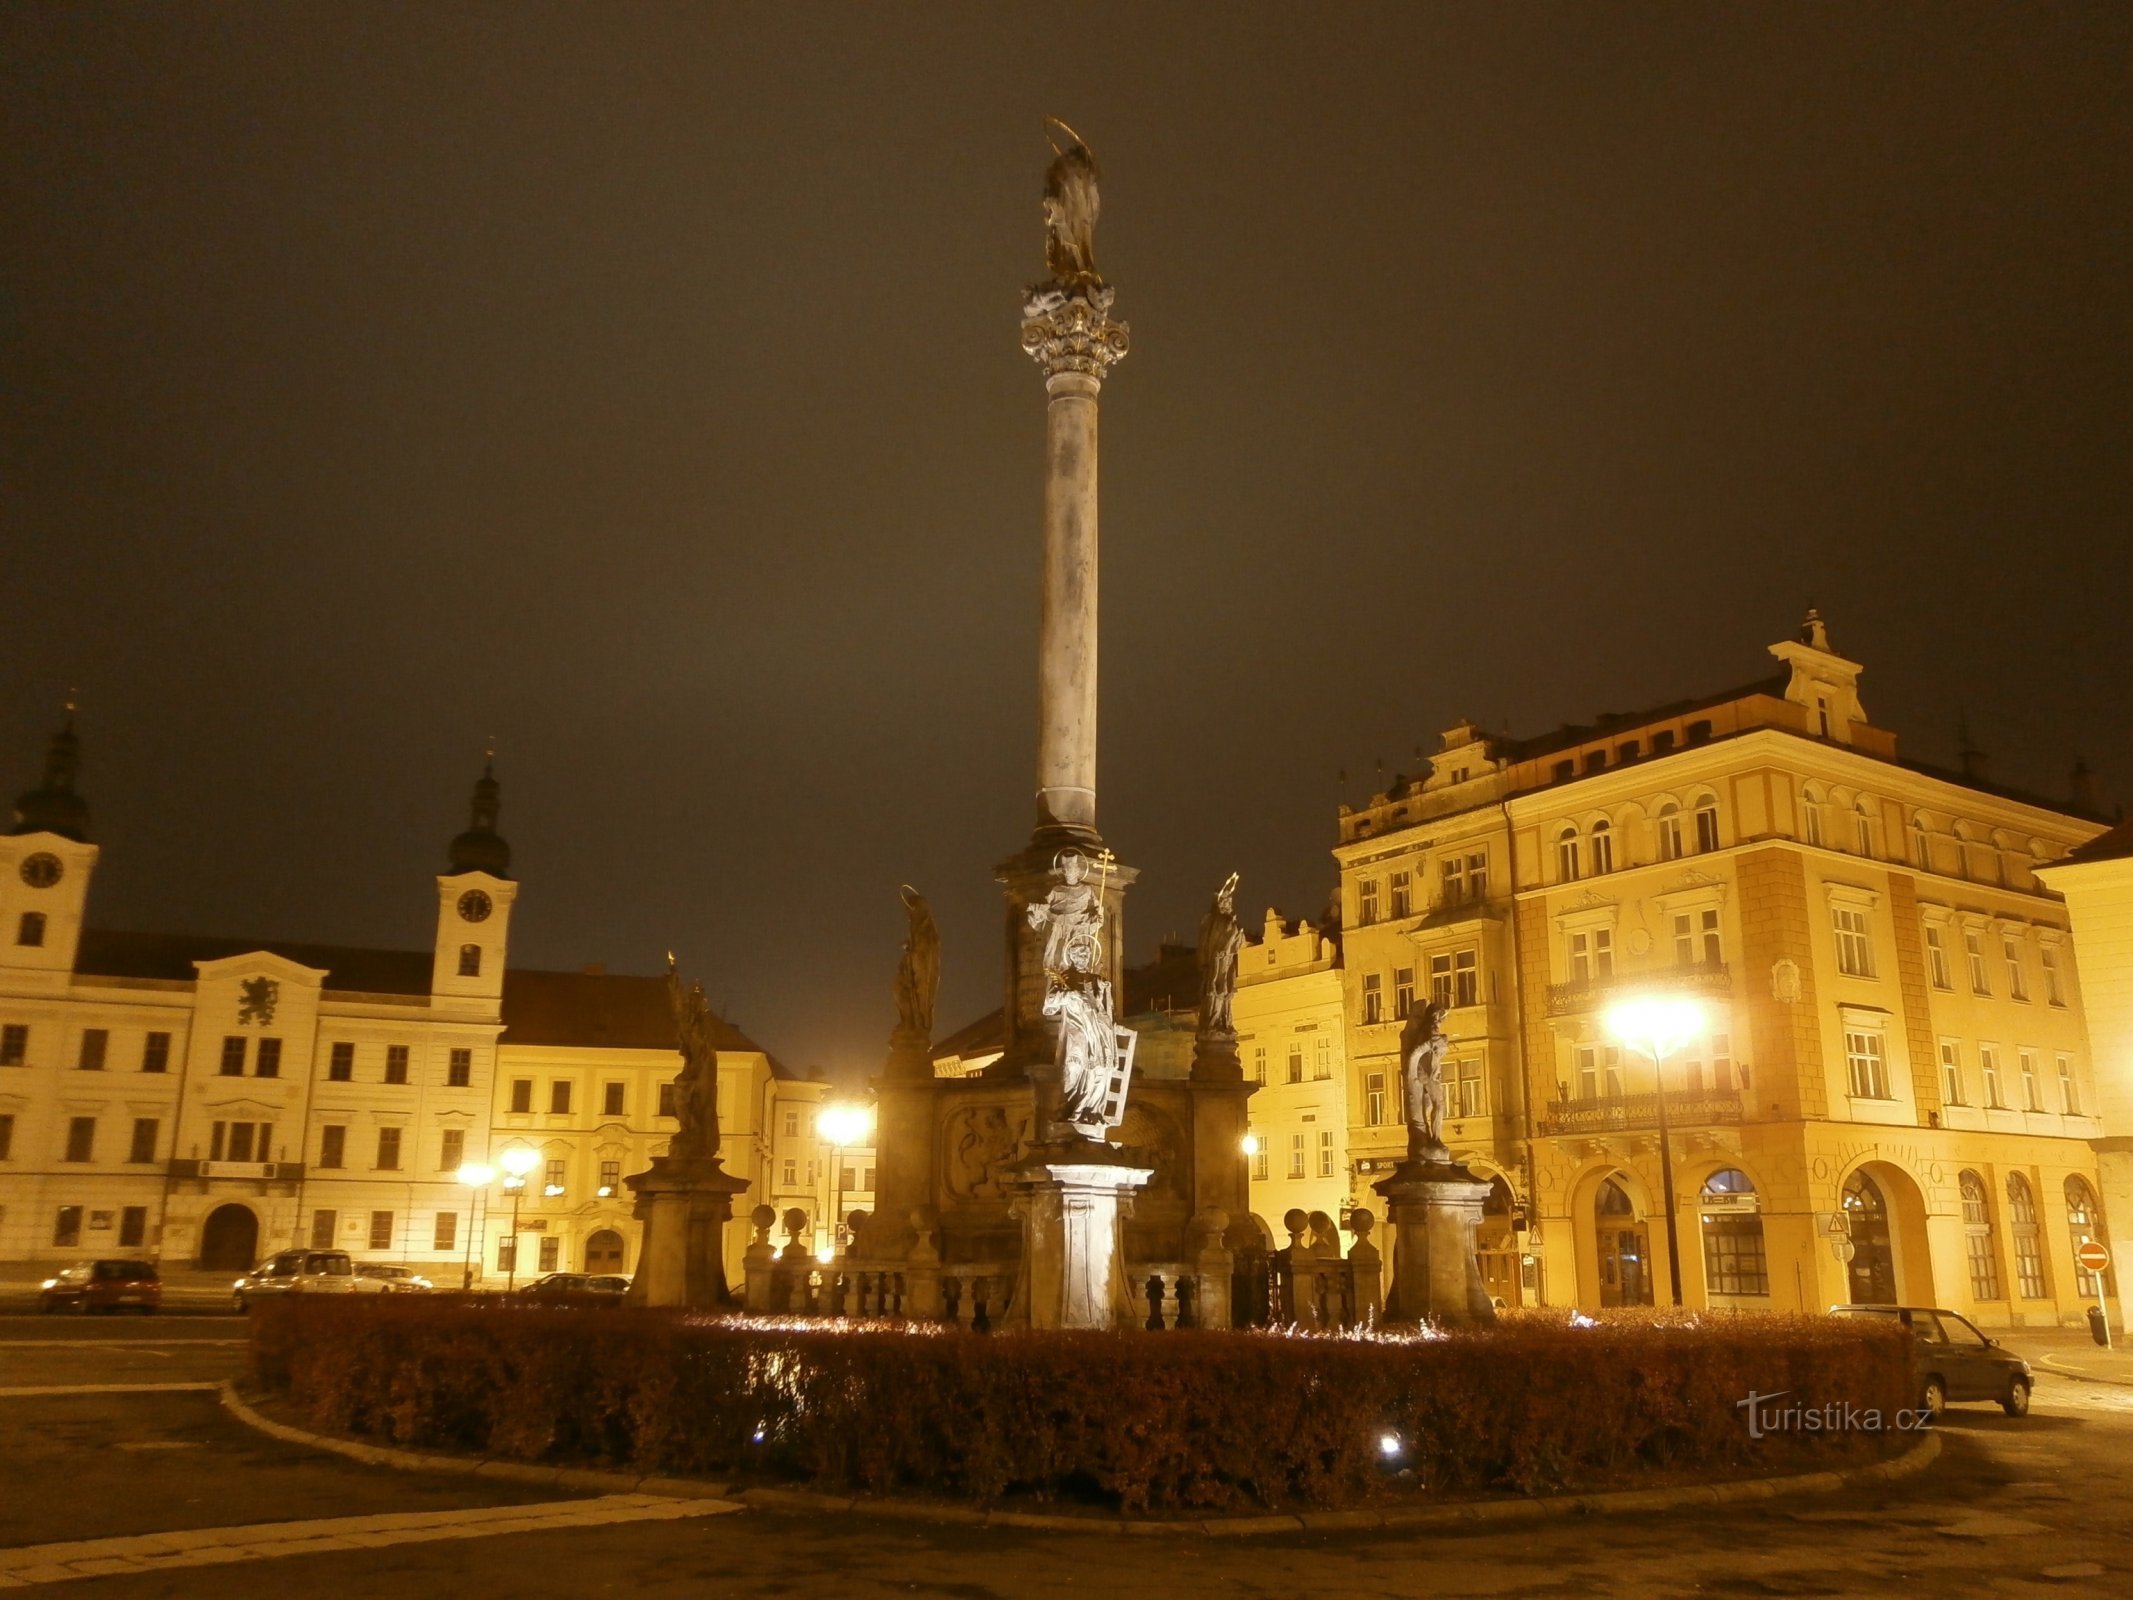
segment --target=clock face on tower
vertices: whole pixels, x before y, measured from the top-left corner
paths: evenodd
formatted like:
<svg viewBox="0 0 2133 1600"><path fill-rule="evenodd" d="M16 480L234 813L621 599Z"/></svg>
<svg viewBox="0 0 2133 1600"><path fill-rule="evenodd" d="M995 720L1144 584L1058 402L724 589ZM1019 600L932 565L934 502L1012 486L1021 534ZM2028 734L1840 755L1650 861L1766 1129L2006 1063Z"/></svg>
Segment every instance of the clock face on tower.
<svg viewBox="0 0 2133 1600"><path fill-rule="evenodd" d="M28 857L20 865L20 875L23 882L33 888L49 888L57 884L63 875L64 867L60 859L49 852L39 852Z"/></svg>
<svg viewBox="0 0 2133 1600"><path fill-rule="evenodd" d="M478 923L488 918L492 910L491 898L484 892L477 889L465 891L457 903L458 914L467 922Z"/></svg>

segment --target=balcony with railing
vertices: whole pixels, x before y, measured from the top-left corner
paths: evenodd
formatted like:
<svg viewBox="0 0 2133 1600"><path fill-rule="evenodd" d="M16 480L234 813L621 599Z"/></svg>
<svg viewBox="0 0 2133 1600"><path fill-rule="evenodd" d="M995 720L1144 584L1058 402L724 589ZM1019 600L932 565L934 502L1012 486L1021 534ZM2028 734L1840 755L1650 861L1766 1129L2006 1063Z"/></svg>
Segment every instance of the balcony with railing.
<svg viewBox="0 0 2133 1600"><path fill-rule="evenodd" d="M1729 965L1721 960L1618 973L1549 984L1547 992L1548 1015L1559 1016L1600 1009L1614 999L1631 992L1672 992L1719 998L1731 997L1732 985Z"/></svg>
<svg viewBox="0 0 2133 1600"><path fill-rule="evenodd" d="M1657 1130L1659 1106L1657 1094L1646 1093L1556 1100L1545 1106L1539 1127L1542 1135L1597 1134ZM1682 1129L1738 1123L1742 1120L1741 1094L1730 1090L1667 1090L1665 1105L1670 1129Z"/></svg>

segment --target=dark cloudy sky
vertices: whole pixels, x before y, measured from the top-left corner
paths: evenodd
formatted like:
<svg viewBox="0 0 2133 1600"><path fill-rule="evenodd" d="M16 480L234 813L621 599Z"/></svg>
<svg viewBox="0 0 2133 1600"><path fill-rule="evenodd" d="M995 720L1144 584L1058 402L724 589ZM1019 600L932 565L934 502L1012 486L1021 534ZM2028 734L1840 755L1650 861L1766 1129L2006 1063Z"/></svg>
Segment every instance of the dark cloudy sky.
<svg viewBox="0 0 2133 1600"><path fill-rule="evenodd" d="M1099 251L1135 345L1104 394L1102 822L1142 879L1129 908L1129 954L1144 957L1235 866L1249 906L1315 910L1330 888L1334 811L1461 714L1524 731L1751 679L1812 600L1909 754L1948 760L1962 715L2005 779L2059 791L2075 751L2133 795L2126 631L2133 501L2133 11L2123 6L252 5L8 5L0 37L0 787L27 785L61 694L80 685L102 924L403 944L429 938L430 884L493 731L522 893L517 960L650 971L671 944L741 1024L791 1060L857 1073L880 1061L907 879L935 898L946 941L945 1027L994 1003L1000 914L989 870L1031 825L1042 381L1017 346L1018 289L1040 275L1041 112L1081 128L1107 171Z"/></svg>

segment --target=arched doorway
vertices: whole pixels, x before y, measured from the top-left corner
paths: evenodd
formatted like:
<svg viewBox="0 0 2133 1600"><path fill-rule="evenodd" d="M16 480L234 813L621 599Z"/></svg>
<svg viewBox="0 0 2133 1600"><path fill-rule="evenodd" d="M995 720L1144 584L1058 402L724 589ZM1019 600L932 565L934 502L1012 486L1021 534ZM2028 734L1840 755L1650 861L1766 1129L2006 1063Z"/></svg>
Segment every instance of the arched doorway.
<svg viewBox="0 0 2133 1600"><path fill-rule="evenodd" d="M1879 1184L1863 1170L1855 1171L1843 1186L1842 1201L1853 1249L1848 1278L1850 1299L1854 1303L1893 1304L1898 1300L1894 1254L1888 1205Z"/></svg>
<svg viewBox="0 0 2133 1600"><path fill-rule="evenodd" d="M1521 1243L1515 1227L1516 1205L1514 1193L1503 1174L1492 1175L1476 1240L1477 1259L1486 1292L1497 1307L1521 1304Z"/></svg>
<svg viewBox="0 0 2133 1600"><path fill-rule="evenodd" d="M1593 1202L1602 1307L1653 1305L1648 1234L1645 1224L1636 1217L1631 1197L1615 1175L1601 1181Z"/></svg>
<svg viewBox="0 0 2133 1600"><path fill-rule="evenodd" d="M258 1219L250 1207L230 1202L218 1207L208 1215L202 1229L198 1265L206 1269L243 1271L258 1261Z"/></svg>
<svg viewBox="0 0 2133 1600"><path fill-rule="evenodd" d="M600 1229L589 1236L584 1247L584 1271L589 1274L619 1274L623 1271L624 1245L621 1235L613 1229Z"/></svg>

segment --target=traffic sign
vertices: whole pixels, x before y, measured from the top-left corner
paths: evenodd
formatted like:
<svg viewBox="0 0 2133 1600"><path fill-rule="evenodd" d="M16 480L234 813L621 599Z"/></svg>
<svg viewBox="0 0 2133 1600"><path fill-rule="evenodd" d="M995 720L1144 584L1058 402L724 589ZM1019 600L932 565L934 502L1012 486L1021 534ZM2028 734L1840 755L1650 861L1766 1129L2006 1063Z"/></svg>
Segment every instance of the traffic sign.
<svg viewBox="0 0 2133 1600"><path fill-rule="evenodd" d="M2102 1242L2086 1238L2076 1248L2076 1260L2083 1269L2092 1274L2099 1273L2107 1269L2110 1263L2110 1252Z"/></svg>

